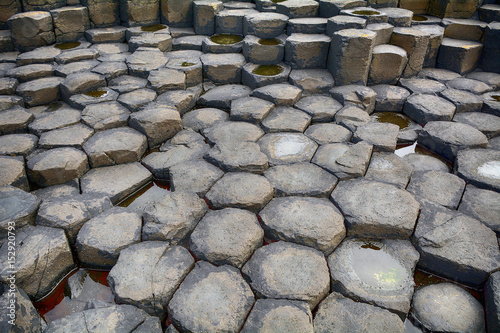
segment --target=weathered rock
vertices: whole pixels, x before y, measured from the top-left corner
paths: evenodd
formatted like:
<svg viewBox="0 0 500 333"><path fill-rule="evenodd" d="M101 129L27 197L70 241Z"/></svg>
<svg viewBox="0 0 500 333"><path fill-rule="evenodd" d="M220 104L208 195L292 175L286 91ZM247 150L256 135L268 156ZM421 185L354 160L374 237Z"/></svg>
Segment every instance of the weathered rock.
<svg viewBox="0 0 500 333"><path fill-rule="evenodd" d="M315 141L321 145L332 143L347 142L351 140L352 134L349 130L342 126L335 124L326 123L324 124L316 124L310 125L304 134Z"/></svg>
<svg viewBox="0 0 500 333"><path fill-rule="evenodd" d="M71 147L81 149L83 144L91 137L94 132L92 129L80 123L75 125L65 127L60 129L56 129L51 131L45 132L40 136L39 144L39 148L46 149L58 148L67 147Z"/></svg>
<svg viewBox="0 0 500 333"><path fill-rule="evenodd" d="M30 189L27 176L26 177L25 165L23 157L9 156L0 156L0 168L2 171L0 174L0 186L13 185L11 186L17 187L23 190L29 191Z"/></svg>
<svg viewBox="0 0 500 333"><path fill-rule="evenodd" d="M83 111L81 117L82 122L91 127L97 131L101 131L113 128L126 126L130 113L124 106L116 102L106 102L104 103L93 104L86 107Z"/></svg>
<svg viewBox="0 0 500 333"><path fill-rule="evenodd" d="M301 89L291 85L282 83L283 84L274 84L259 88L254 90L252 94L255 97L270 101L278 105L292 106L300 99L302 95L302 91Z"/></svg>
<svg viewBox="0 0 500 333"><path fill-rule="evenodd" d="M24 101L26 105L31 107L50 103L59 99L60 97L59 89L60 85L63 81L63 79L58 77L47 77L23 83L18 86L16 92L19 96L23 97Z"/></svg>
<svg viewBox="0 0 500 333"><path fill-rule="evenodd" d="M42 332L44 327L46 326L44 319L40 315L35 308L28 295L22 289L18 288L11 291L10 286L4 285L2 286L3 292L1 297L0 295L0 303L3 309L2 314L2 318L6 318L0 325L1 332L14 332L17 330L21 330L30 331L36 333ZM11 318L15 318L15 325L12 325ZM15 303L11 303L14 299ZM15 306L12 308L12 304Z"/></svg>
<svg viewBox="0 0 500 333"><path fill-rule="evenodd" d="M17 88L19 84L17 80L13 78L0 78L0 94L3 95L13 95L16 91Z"/></svg>
<svg viewBox="0 0 500 333"><path fill-rule="evenodd" d="M21 156L25 157L29 155L35 149L38 142L38 138L32 134L11 134L0 136L0 155L15 156Z"/></svg>
<svg viewBox="0 0 500 333"><path fill-rule="evenodd" d="M264 132L256 125L244 122L237 122L225 121L227 122L222 122L216 125L203 130L203 134L211 144L221 143L228 142L226 143L237 142L254 142L258 140L264 135Z"/></svg>
<svg viewBox="0 0 500 333"><path fill-rule="evenodd" d="M254 89L268 85L275 84L283 83L288 81L288 76L291 70L290 66L283 64L275 64L270 68L280 72L274 75L265 75L257 74L262 70L268 70L267 66L248 63L243 67L242 78L242 83Z"/></svg>
<svg viewBox="0 0 500 333"><path fill-rule="evenodd" d="M17 79L21 83L41 78L53 76L54 74L54 66L50 64L32 64L30 65L26 65L13 68L7 71L6 75L13 78Z"/></svg>
<svg viewBox="0 0 500 333"><path fill-rule="evenodd" d="M330 17L338 15L342 9L347 9L362 6L364 6L368 3L366 1L354 0L320 0L319 3L320 4L319 15L322 17Z"/></svg>
<svg viewBox="0 0 500 333"><path fill-rule="evenodd" d="M0 95L0 111L2 111L7 110L11 108L24 107L24 103L23 98L22 98L18 96L4 95ZM5 117L7 113L2 112L2 116L0 119Z"/></svg>
<svg viewBox="0 0 500 333"><path fill-rule="evenodd" d="M395 84L399 79L403 72L407 63L407 54L405 50L397 46L385 44L374 46L373 50L368 81L371 84Z"/></svg>
<svg viewBox="0 0 500 333"><path fill-rule="evenodd" d="M211 164L202 160L193 160L179 163L169 168L169 177L173 191L185 191L196 192L200 197L204 196L217 180L223 176L224 172L218 168Z"/></svg>
<svg viewBox="0 0 500 333"><path fill-rule="evenodd" d="M500 153L498 150L486 149L466 149L468 150L459 151L457 155L455 167L458 175L469 183L475 186L499 192L500 190L499 161L498 160Z"/></svg>
<svg viewBox="0 0 500 333"><path fill-rule="evenodd" d="M94 44L99 43L123 43L125 40L125 34L126 28L121 26L114 26L112 27L108 27L88 30L85 32L85 36L88 41ZM92 15L92 7L88 6L89 10L91 24L95 26L96 24L93 19ZM107 13L101 13L104 14L110 14L109 12ZM103 3L106 1L102 1ZM85 0L83 1L89 1Z"/></svg>
<svg viewBox="0 0 500 333"><path fill-rule="evenodd" d="M25 109L20 107L16 107L10 108L8 110L0 112L0 134L5 135L5 134L26 133L28 125L34 120L34 116L29 112Z"/></svg>
<svg viewBox="0 0 500 333"><path fill-rule="evenodd" d="M132 112L136 111L140 108L155 100L157 96L156 92L154 90L143 88L144 89L139 89L120 95L117 101L126 107Z"/></svg>
<svg viewBox="0 0 500 333"><path fill-rule="evenodd" d="M390 153L379 152L372 155L365 177L367 179L375 181L388 183L396 186L402 189L405 189L409 181L413 171L413 166L394 154Z"/></svg>
<svg viewBox="0 0 500 333"><path fill-rule="evenodd" d="M496 116L487 113L477 112L468 112L454 115L453 121L470 125L480 131L484 134L489 138L495 137L500 134L500 118Z"/></svg>
<svg viewBox="0 0 500 333"><path fill-rule="evenodd" d="M261 148L261 151L267 155L270 165L288 164L302 162L309 162L316 151L318 145L313 141L301 133L270 133L262 137L258 142Z"/></svg>
<svg viewBox="0 0 500 333"><path fill-rule="evenodd" d="M147 136L149 147L154 147L159 144L174 136L177 132L181 130L181 121L179 113L177 110L171 108L161 107L151 107L141 111L133 113L130 117L129 126L133 128Z"/></svg>
<svg viewBox="0 0 500 333"><path fill-rule="evenodd" d="M197 104L202 106L215 108L219 108L223 110L229 110L231 106L231 102L234 100L246 97L251 94L251 89L243 85L230 84L216 87L210 90L204 94L198 99Z"/></svg>
<svg viewBox="0 0 500 333"><path fill-rule="evenodd" d="M162 52L167 52L172 51L173 46L172 45L172 38L170 34L164 33L157 33L147 32L141 34L137 36L132 36L128 41L130 52L135 52L138 48L143 47L157 48Z"/></svg>
<svg viewBox="0 0 500 333"><path fill-rule="evenodd" d="M77 48L77 49L65 51L55 57L55 61L59 64L66 64L74 62L89 60L95 60L99 55L98 51L92 48Z"/></svg>
<svg viewBox="0 0 500 333"><path fill-rule="evenodd" d="M140 48L131 55L126 58L126 62L129 68L130 74L143 78L147 78L150 72L158 69L162 67L167 63L168 59L160 50L152 48Z"/></svg>
<svg viewBox="0 0 500 333"><path fill-rule="evenodd" d="M13 186L4 186L0 188L0 201L1 205L0 214L0 239L5 240L8 235L9 227L13 226L17 229L21 229L27 225L34 224L38 208L40 204L40 200L33 195Z"/></svg>
<svg viewBox="0 0 500 333"><path fill-rule="evenodd" d="M394 25L387 23L372 23L367 25L366 24L366 29L374 32L377 34L375 38L375 46L385 44L390 44L390 40L394 29Z"/></svg>
<svg viewBox="0 0 500 333"><path fill-rule="evenodd" d="M360 142L353 145L345 143L337 143L327 144L320 147L314 156L312 163L322 167L333 174L340 179L343 179L355 177L363 177L367 169L373 150L373 146L364 142Z"/></svg>
<svg viewBox="0 0 500 333"><path fill-rule="evenodd" d="M280 106L272 110L269 114L261 123L262 128L268 133L275 132L304 132L307 127L311 122L311 118L308 114L304 112L291 107Z"/></svg>
<svg viewBox="0 0 500 333"><path fill-rule="evenodd" d="M407 190L414 195L417 200L425 202L426 200L431 201L451 209L457 209L462 197L463 192L465 188L465 181L454 175L449 173L437 171L428 171L426 172L418 172L414 173L408 185Z"/></svg>
<svg viewBox="0 0 500 333"><path fill-rule="evenodd" d="M489 328L494 327L498 327L500 323L500 318L498 309L499 299L498 286L499 288L499 273L495 272L490 277L487 282L485 286L485 307L487 327Z"/></svg>
<svg viewBox="0 0 500 333"><path fill-rule="evenodd" d="M193 110L185 114L182 119L182 124L185 128L189 128L193 130L198 132L206 129L228 120L229 116L226 112L216 108L203 108L199 109Z"/></svg>
<svg viewBox="0 0 500 333"><path fill-rule="evenodd" d="M270 112L275 108L273 103L259 98L253 97L244 97L242 98L236 99L231 102L230 119L233 121L244 121L257 124L267 117Z"/></svg>
<svg viewBox="0 0 500 333"><path fill-rule="evenodd" d="M165 68L174 69L183 72L185 75L185 81L186 87L190 87L195 86L203 82L203 75L202 64L199 59L193 60L193 62L188 62L183 59L170 59Z"/></svg>
<svg viewBox="0 0 500 333"><path fill-rule="evenodd" d="M94 59L94 60L79 61L66 64L62 64L55 67L54 72L56 76L64 77L64 78L72 74L90 71L97 66L101 64L99 61Z"/></svg>
<svg viewBox="0 0 500 333"><path fill-rule="evenodd" d="M205 54L199 58L203 65L203 72L208 79L216 83L223 84L237 84L241 82L241 75L242 69L246 62L245 58L242 54L234 53L227 53L223 54Z"/></svg>
<svg viewBox="0 0 500 333"><path fill-rule="evenodd" d="M334 83L333 76L328 70L324 69L296 69L292 70L289 76L289 82L303 90L305 92L313 94L325 94L329 92L332 87L333 89Z"/></svg>
<svg viewBox="0 0 500 333"><path fill-rule="evenodd" d="M342 108L342 104L341 104L336 100L330 97L326 96L316 95L312 95L314 96L303 97L296 103L295 107L305 112L311 116L313 122L327 122L332 121L337 111L338 111Z"/></svg>
<svg viewBox="0 0 500 333"><path fill-rule="evenodd" d="M360 108L364 110L369 114L373 113L375 106L376 98L377 94L374 90L369 87L358 85L347 85L335 87L330 90L330 95L331 94L333 98L341 103L345 106L354 106Z"/></svg>
<svg viewBox="0 0 500 333"><path fill-rule="evenodd" d="M454 116L456 109L455 105L448 101L440 97L432 95L422 94L416 94L408 97L403 109L404 113L416 122L423 125L429 122L442 121L450 121Z"/></svg>
<svg viewBox="0 0 500 333"><path fill-rule="evenodd" d="M331 39L330 37L320 34L306 34L296 33L286 39L285 52L285 61L290 64L291 67L295 69L316 68L321 68L326 66L327 57Z"/></svg>
<svg viewBox="0 0 500 333"><path fill-rule="evenodd" d="M204 0L193 1L193 20L194 32L198 35L213 35L215 32L215 17L219 12L223 10L223 5L220 1Z"/></svg>
<svg viewBox="0 0 500 333"><path fill-rule="evenodd" d="M57 42L69 42L78 40L84 36L84 32L90 28L90 23L88 13L88 8L84 6L74 6L70 7L66 7L50 10L52 17L54 28L55 37Z"/></svg>
<svg viewBox="0 0 500 333"><path fill-rule="evenodd" d="M52 44L55 42L55 37L53 27L52 17L49 12L39 11L24 13L19 13L12 16L8 19L9 27L14 45L21 51L29 51L37 47Z"/></svg>
<svg viewBox="0 0 500 333"><path fill-rule="evenodd" d="M362 18L348 15L336 15L328 18L327 24L326 35L333 37L333 34L338 31L348 29L366 29L366 20Z"/></svg>
<svg viewBox="0 0 500 333"><path fill-rule="evenodd" d="M413 27L417 29L429 33L430 35L429 43L427 52L425 56L424 67L435 67L439 50L444 36L445 29L439 25L435 24L431 24L427 25L417 25Z"/></svg>
<svg viewBox="0 0 500 333"><path fill-rule="evenodd" d="M453 103L456 107L457 117L458 113L465 112L479 112L483 106L483 100L478 96L472 93L466 91L454 89L445 89L439 93L439 96L444 98Z"/></svg>
<svg viewBox="0 0 500 333"><path fill-rule="evenodd" d="M196 91L182 90L174 90L172 91L168 91L162 94L157 97L156 103L162 106L170 107L175 109L179 112L181 116L187 112L193 109L196 103L197 97L199 95Z"/></svg>
<svg viewBox="0 0 500 333"><path fill-rule="evenodd" d="M399 127L397 125L388 123L369 123L358 127L354 133L352 141L356 143L357 142L363 141L369 144L373 145L373 149L376 151L387 151L391 152L395 150L399 131Z"/></svg>
<svg viewBox="0 0 500 333"><path fill-rule="evenodd" d="M111 80L120 76L128 74L128 67L124 62L120 61L106 61L97 66L92 69L93 72L98 74L104 76L107 81Z"/></svg>
<svg viewBox="0 0 500 333"><path fill-rule="evenodd" d="M447 69L453 71L462 75L471 71L475 68L479 61L480 55L483 48L483 44L478 42L455 39L444 37L440 46L436 66L439 68Z"/></svg>
<svg viewBox="0 0 500 333"><path fill-rule="evenodd" d="M260 148L258 144L253 142L237 142L233 143L225 142L217 144L205 154L205 159L209 162L220 168L226 172L243 172L262 173L268 168L268 160L266 155L260 151Z"/></svg>
<svg viewBox="0 0 500 333"><path fill-rule="evenodd" d="M497 203L500 198L500 194L496 192L477 188L472 185L467 185L458 209L462 213L470 216L480 221L498 234L500 231L500 226L499 222L500 212Z"/></svg>
<svg viewBox="0 0 500 333"><path fill-rule="evenodd" d="M430 37L430 33L413 28L398 27L394 29L391 39L391 44L398 46L406 50L408 57L408 61L403 73L403 77L409 77L416 74L422 69L425 59Z"/></svg>
<svg viewBox="0 0 500 333"><path fill-rule="evenodd" d="M160 2L161 20L162 22L174 27L185 27L192 26L193 16L192 0L185 1L181 0L164 0Z"/></svg>
<svg viewBox="0 0 500 333"><path fill-rule="evenodd" d="M81 72L68 75L61 83L61 93L63 98L68 101L71 96L77 94L86 93L106 86L106 81L104 77L99 75L95 73L87 72Z"/></svg>
<svg viewBox="0 0 500 333"><path fill-rule="evenodd" d="M243 35L253 35L259 38L275 38L281 35L284 31L287 24L288 18L286 15L275 13L261 13L255 14L245 15L243 23Z"/></svg>

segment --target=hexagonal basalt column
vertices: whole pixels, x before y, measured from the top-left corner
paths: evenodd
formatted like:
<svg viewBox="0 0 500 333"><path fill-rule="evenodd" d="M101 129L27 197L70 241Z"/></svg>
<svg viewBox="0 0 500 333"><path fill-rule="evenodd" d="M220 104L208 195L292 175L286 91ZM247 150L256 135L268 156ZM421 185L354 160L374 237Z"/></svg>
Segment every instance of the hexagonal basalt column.
<svg viewBox="0 0 500 333"><path fill-rule="evenodd" d="M371 84L396 84L398 81L408 61L406 51L398 46L384 44L375 46L373 50L373 54L370 69L368 82Z"/></svg>
<svg viewBox="0 0 500 333"><path fill-rule="evenodd" d="M483 48L483 44L479 42L460 40L448 38L443 38L437 59L437 67L453 71L462 75L471 71L475 68L479 60Z"/></svg>
<svg viewBox="0 0 500 333"><path fill-rule="evenodd" d="M358 7L350 9L345 9L340 12L341 15L349 15L366 19L367 24L380 23L384 23L388 22L388 15L382 11L376 10L370 7Z"/></svg>
<svg viewBox="0 0 500 333"><path fill-rule="evenodd" d="M29 12L16 14L9 18L8 23L11 31L11 35L14 45L22 51L28 51L40 46L49 45L55 42L55 37L53 27L52 17L49 12L38 11L36 12Z"/></svg>
<svg viewBox="0 0 500 333"><path fill-rule="evenodd" d="M206 54L200 57L203 64L203 71L206 77L214 82L222 84L237 83L241 83L241 75L242 69L246 62L243 55L234 53L228 53L224 54Z"/></svg>
<svg viewBox="0 0 500 333"><path fill-rule="evenodd" d="M288 0L281 2L276 2L276 12L282 14L286 15L291 18L314 17L318 15L319 5L317 1L311 0Z"/></svg>
<svg viewBox="0 0 500 333"><path fill-rule="evenodd" d="M218 13L215 18L215 33L237 34L239 35L243 34L244 19L246 15L258 13L257 11L250 9L235 9L231 10L224 10Z"/></svg>
<svg viewBox="0 0 500 333"><path fill-rule="evenodd" d="M326 65L331 38L321 34L293 34L287 38L285 46L285 61L290 64L292 68L296 69L313 68L324 68Z"/></svg>
<svg viewBox="0 0 500 333"><path fill-rule="evenodd" d="M272 38L264 39L251 35L247 35L244 40L243 49L243 53L245 57L249 62L257 64L267 65L271 65L280 63L284 58L285 51L284 40L283 36L279 38Z"/></svg>
<svg viewBox="0 0 500 333"><path fill-rule="evenodd" d="M285 64L271 65L259 65L248 63L243 67L242 78L242 84L249 86L252 90L267 85L280 83L287 82L288 78L291 68Z"/></svg>
<svg viewBox="0 0 500 333"><path fill-rule="evenodd" d="M222 2L215 0L198 0L193 2L193 8L194 30L196 34L201 35L213 35L215 31L215 17L224 7Z"/></svg>
<svg viewBox="0 0 500 333"><path fill-rule="evenodd" d="M395 28L391 38L391 44L401 47L406 50L408 57L408 62L404 70L403 75L405 78L416 74L422 69L429 44L430 33L412 28Z"/></svg>
<svg viewBox="0 0 500 333"><path fill-rule="evenodd" d="M57 42L65 42L76 41L84 36L84 32L90 28L90 24L88 12L88 8L83 6L77 6L73 7L64 7L57 9L51 11L53 22L55 35Z"/></svg>
<svg viewBox="0 0 500 333"><path fill-rule="evenodd" d="M193 0L161 0L160 7L161 5L161 22L173 27L188 27L192 26L193 18L193 5L192 7Z"/></svg>
<svg viewBox="0 0 500 333"><path fill-rule="evenodd" d="M114 26L120 24L120 2L113 0L80 0L82 5L88 8L90 21L93 28L108 27Z"/></svg>
<svg viewBox="0 0 500 333"><path fill-rule="evenodd" d="M244 19L243 26L243 31L244 35L254 35L260 38L275 38L279 36L284 32L287 25L288 16L282 14L274 13L261 13L255 14L246 15Z"/></svg>
<svg viewBox="0 0 500 333"><path fill-rule="evenodd" d="M134 26L156 24L160 23L160 0L120 0L120 14L123 25L128 26Z"/></svg>

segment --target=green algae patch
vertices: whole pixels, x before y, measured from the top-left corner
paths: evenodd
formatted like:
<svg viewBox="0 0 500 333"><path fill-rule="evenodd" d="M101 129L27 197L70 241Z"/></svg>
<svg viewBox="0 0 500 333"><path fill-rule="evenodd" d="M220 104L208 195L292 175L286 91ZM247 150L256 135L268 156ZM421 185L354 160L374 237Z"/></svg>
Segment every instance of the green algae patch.
<svg viewBox="0 0 500 333"><path fill-rule="evenodd" d="M91 92L84 93L84 95L95 98L99 98L104 97L108 94L108 91L104 90L95 90L93 91L89 91Z"/></svg>
<svg viewBox="0 0 500 333"><path fill-rule="evenodd" d="M255 74L263 76L272 76L277 75L283 72L284 68L280 66L276 65L260 65L251 72Z"/></svg>
<svg viewBox="0 0 500 333"><path fill-rule="evenodd" d="M421 22L422 21L427 21L428 19L427 17L420 15L413 15L412 19L413 21L417 21Z"/></svg>
<svg viewBox="0 0 500 333"><path fill-rule="evenodd" d="M218 44L227 45L234 44L239 42L243 40L242 36L231 34L222 34L218 35L215 35L211 37L210 38L211 41Z"/></svg>
<svg viewBox="0 0 500 333"><path fill-rule="evenodd" d="M269 46L280 45L281 43L281 41L275 38L271 38L269 39L259 39L258 43L262 45Z"/></svg>
<svg viewBox="0 0 500 333"><path fill-rule="evenodd" d="M381 248L377 246L370 242L367 242L363 245L361 245L361 248L365 249L369 249L378 251L382 249Z"/></svg>
<svg viewBox="0 0 500 333"><path fill-rule="evenodd" d="M495 100L499 102L500 102L500 95L492 95L491 97Z"/></svg>
<svg viewBox="0 0 500 333"><path fill-rule="evenodd" d="M79 42L67 42L63 43L60 43L55 45L55 47L61 50L66 50L75 48L81 45L81 43Z"/></svg>
<svg viewBox="0 0 500 333"><path fill-rule="evenodd" d="M196 65L194 64L196 63L186 62L187 61L181 63L182 68L183 67L188 67Z"/></svg>
<svg viewBox="0 0 500 333"><path fill-rule="evenodd" d="M407 128L411 125L411 119L408 117L400 113L392 112L376 112L374 115L375 120L380 123L389 123L394 124L399 126L400 130Z"/></svg>
<svg viewBox="0 0 500 333"><path fill-rule="evenodd" d="M285 1L287 0L270 0L271 2L276 3L280 3Z"/></svg>
<svg viewBox="0 0 500 333"><path fill-rule="evenodd" d="M352 12L352 13L358 15L369 15L367 16L375 15L379 15L380 13L380 12L369 10L357 10Z"/></svg>
<svg viewBox="0 0 500 333"><path fill-rule="evenodd" d="M154 25L142 26L141 29L142 31L147 32L155 32L167 28L167 26L160 24L152 24Z"/></svg>

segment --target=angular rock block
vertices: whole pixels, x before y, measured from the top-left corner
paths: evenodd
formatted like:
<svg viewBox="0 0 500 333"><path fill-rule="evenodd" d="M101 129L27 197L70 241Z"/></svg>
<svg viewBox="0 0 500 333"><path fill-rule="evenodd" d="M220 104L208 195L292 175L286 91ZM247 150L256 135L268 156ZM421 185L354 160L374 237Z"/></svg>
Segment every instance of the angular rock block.
<svg viewBox="0 0 500 333"><path fill-rule="evenodd" d="M429 44L430 34L426 32L412 28L395 28L391 38L391 44L401 47L406 50L408 57L408 62L403 72L403 77L407 77L412 76L419 72L422 69Z"/></svg>
<svg viewBox="0 0 500 333"><path fill-rule="evenodd" d="M53 44L55 42L55 38L52 17L49 12L38 11L34 12L29 12L16 14L9 18L8 22L11 33L12 40L15 46L21 51L29 51L41 46Z"/></svg>
<svg viewBox="0 0 500 333"><path fill-rule="evenodd" d="M279 63L283 61L285 53L285 48L284 41L280 38L271 38L265 39L259 38L253 35L247 35L243 41L243 46L242 51L244 55L248 62L256 64L269 65L274 65Z"/></svg>
<svg viewBox="0 0 500 333"><path fill-rule="evenodd" d="M287 38L285 46L285 62L289 64L294 69L319 68L324 68L326 65L328 50L330 46L331 38L321 34L298 34L293 34Z"/></svg>
<svg viewBox="0 0 500 333"><path fill-rule="evenodd" d="M304 91L308 93L315 94L327 94L334 85L334 81L333 77L329 71L325 69L303 69L301 70L292 70L289 77L289 82L294 85L298 87Z"/></svg>
<svg viewBox="0 0 500 333"><path fill-rule="evenodd" d="M483 44L479 42L460 40L448 38L443 38L439 51L436 67L453 71L462 75L471 71L474 70L478 62L483 48Z"/></svg>
<svg viewBox="0 0 500 333"><path fill-rule="evenodd" d="M84 36L84 32L90 28L90 24L88 12L88 8L83 6L76 6L74 7L64 7L57 9L51 10L56 40L58 43L65 42L76 41Z"/></svg>
<svg viewBox="0 0 500 333"><path fill-rule="evenodd" d="M500 73L500 64L498 61L500 54L500 22L491 22L486 28L484 38L484 47L480 63L481 68L486 71Z"/></svg>
<svg viewBox="0 0 500 333"><path fill-rule="evenodd" d="M215 32L215 18L218 13L223 10L224 7L222 2L215 0L198 0L193 2L193 20L194 30L195 34L200 35L213 35Z"/></svg>
<svg viewBox="0 0 500 333"><path fill-rule="evenodd" d="M282 14L286 15L290 18L295 18L314 17L318 15L319 5L317 1L311 0L288 0L281 2L281 1L276 3L276 12Z"/></svg>
<svg viewBox="0 0 500 333"><path fill-rule="evenodd" d="M489 190L500 192L499 162L500 154L499 150L487 149L465 149L458 152L456 162L455 169L458 175L472 185Z"/></svg>
<svg viewBox="0 0 500 333"><path fill-rule="evenodd" d="M169 26L174 27L191 27L193 22L193 0L161 0L160 4L161 14L161 22Z"/></svg>
<svg viewBox="0 0 500 333"><path fill-rule="evenodd" d="M443 19L441 24L445 29L445 36L449 38L464 40L475 41L481 41L486 27L487 23L481 21L469 19L454 19L451 18L447 19Z"/></svg>
<svg viewBox="0 0 500 333"><path fill-rule="evenodd" d="M346 9L363 6L364 6L368 3L366 1L358 0L319 0L319 16L328 18L339 15L341 10Z"/></svg>
<svg viewBox="0 0 500 333"><path fill-rule="evenodd" d="M246 15L259 12L249 9L239 9L237 10L224 10L218 13L215 18L215 32L218 34L233 34L242 35L243 31L244 19Z"/></svg>
<svg viewBox="0 0 500 333"><path fill-rule="evenodd" d="M338 15L336 16L330 17L327 21L326 35L332 37L335 32L346 29L366 29L366 20L358 17L346 15Z"/></svg>
<svg viewBox="0 0 500 333"><path fill-rule="evenodd" d="M399 7L409 10L413 11L416 14L425 14L427 13L427 9L429 2L429 0L400 0L399 3Z"/></svg>
<svg viewBox="0 0 500 333"><path fill-rule="evenodd" d="M444 36L444 28L438 25L417 25L413 27L422 31L429 32L430 36L428 49L426 54L423 67L435 67L439 50Z"/></svg>
<svg viewBox="0 0 500 333"><path fill-rule="evenodd" d="M361 84L366 85L368 77L369 67L371 62L376 34L371 31L363 29L345 29L337 32L333 34L327 65L334 78L336 85Z"/></svg>
<svg viewBox="0 0 500 333"><path fill-rule="evenodd" d="M123 25L130 27L136 26L157 24L160 23L160 0L120 0L120 14Z"/></svg>
<svg viewBox="0 0 500 333"><path fill-rule="evenodd" d="M383 84L389 84L393 85L397 83L405 68L408 60L406 51L402 48L397 46L386 44L374 46L368 79L368 83L372 85Z"/></svg>
<svg viewBox="0 0 500 333"><path fill-rule="evenodd" d="M480 7L477 9L479 17L479 20L485 22L490 23L494 21L500 22L500 6L497 4L484 4L484 5Z"/></svg>
<svg viewBox="0 0 500 333"><path fill-rule="evenodd" d="M365 19L367 24L382 23L388 23L388 15L384 12L374 9L370 7L356 7L351 9L345 9L340 12L341 15L349 15Z"/></svg>
<svg viewBox="0 0 500 333"><path fill-rule="evenodd" d="M413 13L412 11L400 8L383 8L382 11L388 15L388 23L394 26L395 27L409 27L412 25L412 21Z"/></svg>
<svg viewBox="0 0 500 333"><path fill-rule="evenodd" d="M88 8L89 14L90 23L92 28L97 28L110 27L120 25L120 2L113 0L80 0L82 5Z"/></svg>
<svg viewBox="0 0 500 333"><path fill-rule="evenodd" d="M376 33L377 35L375 39L375 45L388 44L390 43L390 41L394 28L394 26L388 23L374 23L366 26L366 29L370 30Z"/></svg>
<svg viewBox="0 0 500 333"><path fill-rule="evenodd" d="M56 101L60 98L60 84L62 83L63 79L59 77L48 77L23 83L17 88L16 93L24 99L24 103L28 106L37 106L50 103Z"/></svg>
<svg viewBox="0 0 500 333"><path fill-rule="evenodd" d="M7 1L0 3L0 29L8 29L8 19L12 16L18 13L23 11L22 6L21 0L15 0L13 1Z"/></svg>
<svg viewBox="0 0 500 333"><path fill-rule="evenodd" d="M65 6L67 1L63 0L41 0L43 1L37 0L21 0L22 2L23 7L23 11L27 12L34 11L47 11Z"/></svg>
<svg viewBox="0 0 500 333"><path fill-rule="evenodd" d="M282 14L274 13L261 13L257 14L250 14L245 16L243 23L243 33L245 36L249 35L253 35L259 38L269 39L270 38L275 38L279 36L284 32L287 25L288 16Z"/></svg>
<svg viewBox="0 0 500 333"><path fill-rule="evenodd" d="M476 11L477 8L481 2L478 0L463 1L461 0L430 0L427 12L430 15L435 16L441 18L457 18L468 19L472 17Z"/></svg>
<svg viewBox="0 0 500 333"><path fill-rule="evenodd" d="M9 30L0 30L0 52L10 52L14 51L14 46L12 42L11 34ZM0 73L3 72L3 68L2 70Z"/></svg>
<svg viewBox="0 0 500 333"><path fill-rule="evenodd" d="M313 34L325 34L328 20L325 18L313 17L308 18L301 18L289 19L287 29L287 34L290 35L294 33Z"/></svg>
<svg viewBox="0 0 500 333"><path fill-rule="evenodd" d="M256 89L262 87L266 85L274 84L283 83L287 82L291 69L290 67L284 64L278 65L271 65L276 67L270 68L270 66L263 65L259 65L248 63L243 67L242 76L242 83L252 89ZM274 69L280 73L269 75L265 74L260 76L259 71L261 70L265 71L268 67L270 69Z"/></svg>
<svg viewBox="0 0 500 333"><path fill-rule="evenodd" d="M26 177L25 165L23 157L9 156L0 156L0 167L3 171L0 175L0 186L5 186L10 185L21 189L25 191L29 191L30 189L27 176Z"/></svg>
<svg viewBox="0 0 500 333"><path fill-rule="evenodd" d="M200 58L203 64L203 70L205 77L216 83L222 84L239 83L241 82L241 77L242 69L246 62L245 58L242 54L232 53L225 54L205 54Z"/></svg>

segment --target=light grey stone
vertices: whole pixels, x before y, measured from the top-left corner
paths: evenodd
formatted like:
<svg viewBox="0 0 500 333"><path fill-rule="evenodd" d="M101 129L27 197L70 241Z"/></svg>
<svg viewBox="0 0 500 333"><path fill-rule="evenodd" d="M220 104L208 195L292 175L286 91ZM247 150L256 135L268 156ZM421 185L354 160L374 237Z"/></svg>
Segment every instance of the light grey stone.
<svg viewBox="0 0 500 333"><path fill-rule="evenodd" d="M264 134L261 128L253 124L248 123L244 122L236 122L229 121L225 122L222 122L216 125L203 130L203 134L211 144L221 143L228 142L226 143L237 142L255 142L261 138Z"/></svg>
<svg viewBox="0 0 500 333"><path fill-rule="evenodd" d="M373 150L373 146L364 142L360 142L356 144L338 143L325 144L319 147L311 162L319 166L320 166L333 174L340 179L345 179L355 177L362 177L365 175Z"/></svg>
<svg viewBox="0 0 500 333"><path fill-rule="evenodd" d="M302 162L309 162L319 146L312 140L300 133L269 133L262 137L258 142L261 148L261 151L267 155L270 166L276 165L287 164Z"/></svg>
<svg viewBox="0 0 500 333"><path fill-rule="evenodd" d="M396 186L402 189L405 189L413 172L413 166L395 154L383 152L378 152L373 154L365 176L366 179L381 182L385 182Z"/></svg>
<svg viewBox="0 0 500 333"><path fill-rule="evenodd" d="M423 125L427 124L428 122L441 121L451 121L456 111L456 108L454 104L440 97L426 94L417 94L409 97L405 103L403 110L403 112L416 122Z"/></svg>

